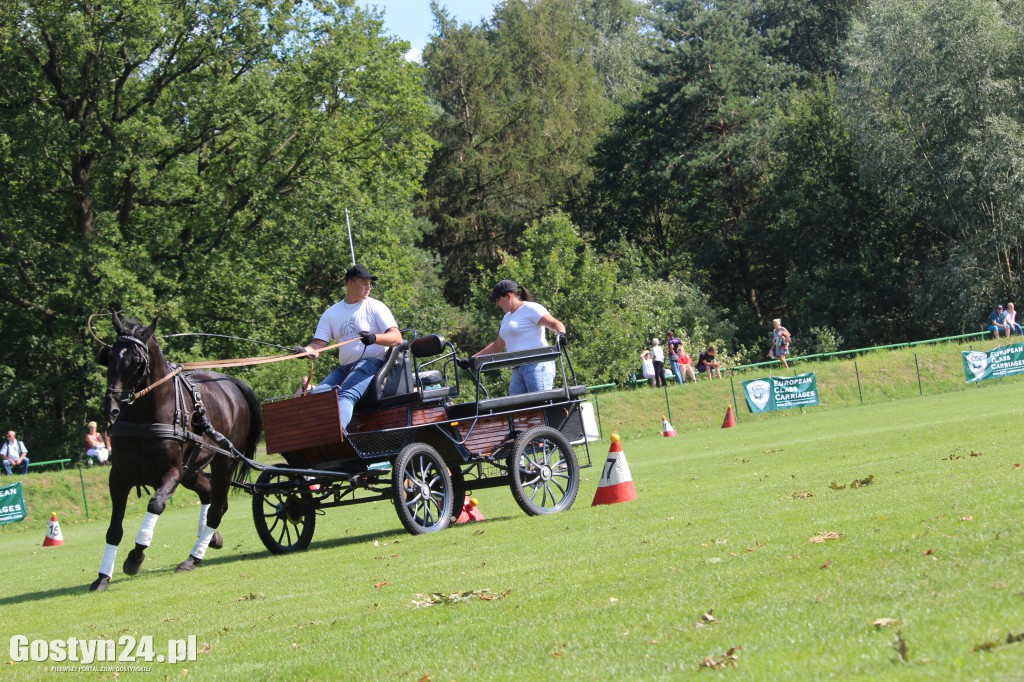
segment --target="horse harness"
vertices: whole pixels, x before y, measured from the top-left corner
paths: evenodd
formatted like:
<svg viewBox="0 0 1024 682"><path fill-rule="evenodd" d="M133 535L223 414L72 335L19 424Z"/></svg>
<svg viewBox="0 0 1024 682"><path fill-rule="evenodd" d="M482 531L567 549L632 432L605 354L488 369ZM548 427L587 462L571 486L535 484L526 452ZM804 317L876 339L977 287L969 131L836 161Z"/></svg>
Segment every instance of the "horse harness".
<svg viewBox="0 0 1024 682"><path fill-rule="evenodd" d="M193 466L200 449L205 448L233 459L249 460L229 439L214 428L208 417L201 392L191 379L194 372L183 372L181 366L170 365L172 372L167 378L173 379L175 398L174 417L171 424L159 423L115 422L111 428L111 434L132 437L176 440L188 444L188 451L183 459L183 467L186 471ZM142 349L145 367L134 387L127 392L123 389L117 390L108 387L108 393L122 402L130 404L150 391L156 384L141 388L150 373L150 357L145 342L130 335L120 335L117 340L121 342L130 342ZM186 403L190 397L194 409L189 410ZM210 444L203 436L213 439L218 445Z"/></svg>

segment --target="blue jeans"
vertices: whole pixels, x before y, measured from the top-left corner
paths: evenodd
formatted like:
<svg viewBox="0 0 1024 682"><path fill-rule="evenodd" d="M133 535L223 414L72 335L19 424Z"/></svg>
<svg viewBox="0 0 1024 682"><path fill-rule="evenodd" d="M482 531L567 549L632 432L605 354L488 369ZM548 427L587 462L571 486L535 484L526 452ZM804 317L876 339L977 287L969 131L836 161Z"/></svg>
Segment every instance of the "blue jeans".
<svg viewBox="0 0 1024 682"><path fill-rule="evenodd" d="M367 390L374 376L384 362L382 358L365 358L353 363L336 367L313 391L314 393L327 391L337 387L341 422L342 428L346 429L352 418L355 405Z"/></svg>
<svg viewBox="0 0 1024 682"><path fill-rule="evenodd" d="M515 395L552 389L555 371L555 362L545 362L518 366L512 369L512 376L509 388L509 395Z"/></svg>
<svg viewBox="0 0 1024 682"><path fill-rule="evenodd" d="M684 383L684 379L683 374L676 356L671 356L671 368L677 380L678 384L682 385Z"/></svg>
<svg viewBox="0 0 1024 682"><path fill-rule="evenodd" d="M2 461L3 470L6 475L12 475L12 466L20 466L22 474L28 474L30 461L28 457L25 457L22 461L20 465L13 465L11 461L4 457Z"/></svg>

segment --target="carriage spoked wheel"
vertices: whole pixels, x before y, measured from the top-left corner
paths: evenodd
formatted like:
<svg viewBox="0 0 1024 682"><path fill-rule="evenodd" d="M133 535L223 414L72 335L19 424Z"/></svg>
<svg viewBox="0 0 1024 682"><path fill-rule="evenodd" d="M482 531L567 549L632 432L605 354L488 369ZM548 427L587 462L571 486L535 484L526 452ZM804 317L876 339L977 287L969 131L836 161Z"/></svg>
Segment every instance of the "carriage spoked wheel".
<svg viewBox="0 0 1024 682"><path fill-rule="evenodd" d="M392 493L397 514L403 526L412 534L424 534L444 530L451 522L455 503L452 479L446 463L433 447L420 443L413 443L402 449L394 463Z"/></svg>
<svg viewBox="0 0 1024 682"><path fill-rule="evenodd" d="M518 437L509 460L510 487L517 504L529 515L553 514L571 508L578 493L580 477L578 464L574 449L560 432L550 427L541 426L530 429Z"/></svg>
<svg viewBox="0 0 1024 682"><path fill-rule="evenodd" d="M275 554L283 554L303 550L309 547L315 530L316 508L309 492L299 487L300 479L293 475L267 470L260 474L252 499L254 524L258 535L268 550ZM260 486L285 482L292 483L288 488L265 490Z"/></svg>

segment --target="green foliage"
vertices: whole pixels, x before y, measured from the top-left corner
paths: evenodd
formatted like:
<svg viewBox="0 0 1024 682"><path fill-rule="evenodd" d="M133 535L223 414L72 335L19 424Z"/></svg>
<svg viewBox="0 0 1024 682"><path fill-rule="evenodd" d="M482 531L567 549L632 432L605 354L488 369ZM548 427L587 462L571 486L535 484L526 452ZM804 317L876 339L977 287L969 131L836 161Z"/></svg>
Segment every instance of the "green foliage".
<svg viewBox="0 0 1024 682"><path fill-rule="evenodd" d="M488 298L494 282L509 277L524 285L558 319L566 325L571 346L570 351L579 379L588 384L628 381L639 365L639 353L654 336L664 337L665 331L672 328L695 347L711 342L721 343L734 337L735 329L725 318L725 312L711 306L706 296L694 287L680 282L622 278L613 262L599 258L591 246L585 243L566 214L557 213L530 224L522 238L521 256L506 255L491 279L483 279L473 289L476 330L498 330L501 312ZM482 345L493 339L485 333L475 343Z"/></svg>
<svg viewBox="0 0 1024 682"><path fill-rule="evenodd" d="M925 3L901 0L871 3L851 31L847 76L842 80L849 119L854 130L865 177L888 202L890 211L913 214L917 229L917 248L924 260L917 274L923 282L916 301L918 307L948 311L953 326L976 327L994 299L1003 300L1019 289L1024 258L1024 205L1020 196L1024 181L1018 155L1024 143L1020 105L1022 25L1020 2L980 3L959 0Z"/></svg>
<svg viewBox="0 0 1024 682"><path fill-rule="evenodd" d="M349 260L344 209L351 209L358 257L382 271L397 314L440 325L448 313L439 305L439 319L413 315L432 263L411 246L420 235L411 219L411 203L433 145L427 133L429 110L419 82L419 69L401 58L406 45L383 35L379 17L339 1L244 0L159 3L119 0L101 5L60 0L15 0L0 8L0 277L4 282L0 320L6 341L0 352L0 365L15 370L14 386L0 396L0 410L13 424L25 424L35 442L79 441L79 427L92 415L102 380L92 364L93 346L83 327L88 314L112 302L146 321L159 313L162 332L196 330L262 338L288 344L307 338L321 310L339 297L341 277ZM210 341L192 344L185 355L223 356L238 353L238 346Z"/></svg>
<svg viewBox="0 0 1024 682"><path fill-rule="evenodd" d="M639 4L629 0L588 0L525 2L518 0L502 3L491 20L478 27L458 24L434 4L437 34L424 51L425 86L440 111L432 132L439 145L427 174L424 211L435 227L424 242L443 255L447 299L462 304L468 300L464 281L481 265L487 270L498 264L500 251L519 252L519 237L527 223L578 197L590 176L587 159L599 134L606 128L614 103L636 88L630 58L636 55L640 28L630 10Z"/></svg>

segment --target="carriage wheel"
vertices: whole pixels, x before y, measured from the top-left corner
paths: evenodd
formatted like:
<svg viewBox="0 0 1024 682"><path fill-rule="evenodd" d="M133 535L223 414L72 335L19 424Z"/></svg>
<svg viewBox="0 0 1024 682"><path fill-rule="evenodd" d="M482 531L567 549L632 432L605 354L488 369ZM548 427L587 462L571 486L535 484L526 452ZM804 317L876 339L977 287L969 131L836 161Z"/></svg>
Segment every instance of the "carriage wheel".
<svg viewBox="0 0 1024 682"><path fill-rule="evenodd" d="M267 470L260 474L252 498L254 524L258 535L268 550L275 554L283 554L304 550L310 545L315 529L316 509L310 494L301 490L298 486L300 480L293 475ZM263 484L290 482L295 486L286 489L260 490Z"/></svg>
<svg viewBox="0 0 1024 682"><path fill-rule="evenodd" d="M553 514L571 508L578 493L580 477L575 451L560 432L550 427L541 426L530 429L518 438L509 460L510 486L517 504L529 515Z"/></svg>
<svg viewBox="0 0 1024 682"><path fill-rule="evenodd" d="M420 443L414 443L405 447L396 458L393 470L392 494L397 513L403 526L412 534L423 534L444 530L451 522L454 508L453 485L446 463L432 446Z"/></svg>

